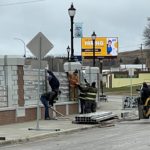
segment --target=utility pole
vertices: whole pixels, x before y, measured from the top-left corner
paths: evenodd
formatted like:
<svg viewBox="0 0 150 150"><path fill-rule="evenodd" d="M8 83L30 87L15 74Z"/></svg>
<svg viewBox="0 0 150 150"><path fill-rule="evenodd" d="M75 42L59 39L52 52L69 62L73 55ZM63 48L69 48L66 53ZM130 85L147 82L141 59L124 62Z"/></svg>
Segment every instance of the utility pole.
<svg viewBox="0 0 150 150"><path fill-rule="evenodd" d="M140 48L141 52L141 58L142 68L142 72L143 70L143 49L142 48L143 44L142 43Z"/></svg>

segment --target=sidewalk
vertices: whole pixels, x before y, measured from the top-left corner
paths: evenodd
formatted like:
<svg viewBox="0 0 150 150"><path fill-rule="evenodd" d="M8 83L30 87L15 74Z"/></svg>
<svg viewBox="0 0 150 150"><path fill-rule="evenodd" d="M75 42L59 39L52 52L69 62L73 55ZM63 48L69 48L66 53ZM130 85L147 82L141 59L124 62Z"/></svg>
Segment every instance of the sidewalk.
<svg viewBox="0 0 150 150"><path fill-rule="evenodd" d="M11 144L20 142L24 142L33 140L45 138L51 136L62 133L73 132L78 131L83 129L92 128L98 125L80 124L73 124L72 122L74 118L74 116L66 116L70 119L58 118L58 120L40 120L39 123L39 127L37 131L36 125L37 127L37 123L36 121L30 122L13 124L0 126L0 138L5 137L5 140L0 140L0 145ZM56 131L57 129L61 131ZM32 128L31 129L31 130L28 129Z"/></svg>
<svg viewBox="0 0 150 150"><path fill-rule="evenodd" d="M21 142L31 141L33 140L40 139L56 135L62 133L73 132L78 131L84 129L92 128L98 126L98 124L93 125L85 124L73 124L72 121L74 120L75 116L76 115L70 115L72 116L67 116L64 118L58 118L58 120L40 120L39 123L39 130L35 130L37 129L37 121L21 123L6 125L0 126L0 138L5 137L5 140L0 140L0 145L11 144ZM121 111L122 102L120 97L116 97L112 98L111 96L111 99L108 99L108 102L100 102L98 111L111 111L116 114L120 117ZM57 129L61 131L57 131L54 129ZM28 129L32 128L31 129L31 130Z"/></svg>

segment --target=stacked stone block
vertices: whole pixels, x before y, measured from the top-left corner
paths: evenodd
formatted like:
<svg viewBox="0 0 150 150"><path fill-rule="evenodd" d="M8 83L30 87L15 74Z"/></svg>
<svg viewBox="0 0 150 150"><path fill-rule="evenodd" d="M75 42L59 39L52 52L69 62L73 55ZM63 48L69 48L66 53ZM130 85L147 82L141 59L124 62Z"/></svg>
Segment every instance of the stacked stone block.
<svg viewBox="0 0 150 150"><path fill-rule="evenodd" d="M21 122L34 120L36 119L37 111L37 103L39 100L38 89L39 71L40 70L31 68L31 66L25 66L24 63L24 58L23 58L16 56L0 56L0 125L5 124ZM55 109L58 110L65 115L73 114L74 113L78 112L78 107L77 103L73 102L68 102L69 100L69 87L68 78L66 73L58 72L54 72L55 76L56 75L60 82L60 89L62 93L59 97L58 101L57 102L54 106ZM47 80L46 74L47 74L45 70L41 68L40 73L40 88L39 93L40 95L45 92L50 90L50 87ZM42 106L40 102L40 108L41 116L42 118L44 112L43 105Z"/></svg>
<svg viewBox="0 0 150 150"><path fill-rule="evenodd" d="M68 80L67 73L63 72L54 72L54 73L59 80L60 82L60 86L61 94L59 98L59 102L69 101L69 84Z"/></svg>
<svg viewBox="0 0 150 150"><path fill-rule="evenodd" d="M8 103L7 98L6 82L6 80L4 74L4 66L0 66L0 107L7 107Z"/></svg>
<svg viewBox="0 0 150 150"><path fill-rule="evenodd" d="M16 66L20 65L24 66L24 59L19 57L13 56L1 56L0 59L0 107L17 107L18 105L18 72L17 74L18 67Z"/></svg>
<svg viewBox="0 0 150 150"><path fill-rule="evenodd" d="M38 91L38 69L25 68L24 66L24 92L25 106L34 105L38 104L37 103L37 100L39 100ZM45 70L40 70L40 94L44 93L45 91Z"/></svg>

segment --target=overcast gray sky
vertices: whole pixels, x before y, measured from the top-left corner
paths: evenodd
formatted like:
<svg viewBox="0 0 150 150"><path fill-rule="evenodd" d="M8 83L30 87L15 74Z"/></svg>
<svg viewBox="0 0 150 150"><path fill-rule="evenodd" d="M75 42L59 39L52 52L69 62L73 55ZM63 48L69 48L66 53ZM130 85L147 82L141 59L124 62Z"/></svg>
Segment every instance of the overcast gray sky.
<svg viewBox="0 0 150 150"><path fill-rule="evenodd" d="M33 2L37 0L0 0L0 55L24 55L23 42L14 39L15 37L23 40L26 44L39 32L41 32L53 43L54 47L49 53L51 55L67 55L66 49L69 44L70 46L70 18L68 14L68 9L73 1L74 6L76 9L76 14L73 22L83 22L83 36L87 37L91 36L92 32L95 31L98 37L118 37L119 41L119 52L124 51L138 49L143 41L143 31L147 22L147 17L150 17L150 0L46 0ZM74 38L74 50L75 55L79 55L81 51L81 40ZM31 55L28 49L27 50L27 55ZM20 2L24 2L21 5Z"/></svg>

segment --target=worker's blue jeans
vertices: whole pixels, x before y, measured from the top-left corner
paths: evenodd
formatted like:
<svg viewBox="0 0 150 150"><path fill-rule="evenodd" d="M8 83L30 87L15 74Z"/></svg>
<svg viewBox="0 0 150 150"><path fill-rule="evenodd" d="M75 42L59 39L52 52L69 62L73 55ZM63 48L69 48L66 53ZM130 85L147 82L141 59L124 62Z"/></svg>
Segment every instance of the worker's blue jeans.
<svg viewBox="0 0 150 150"><path fill-rule="evenodd" d="M45 119L49 118L49 106L48 102L44 96L40 96L42 97L40 99L45 108Z"/></svg>

